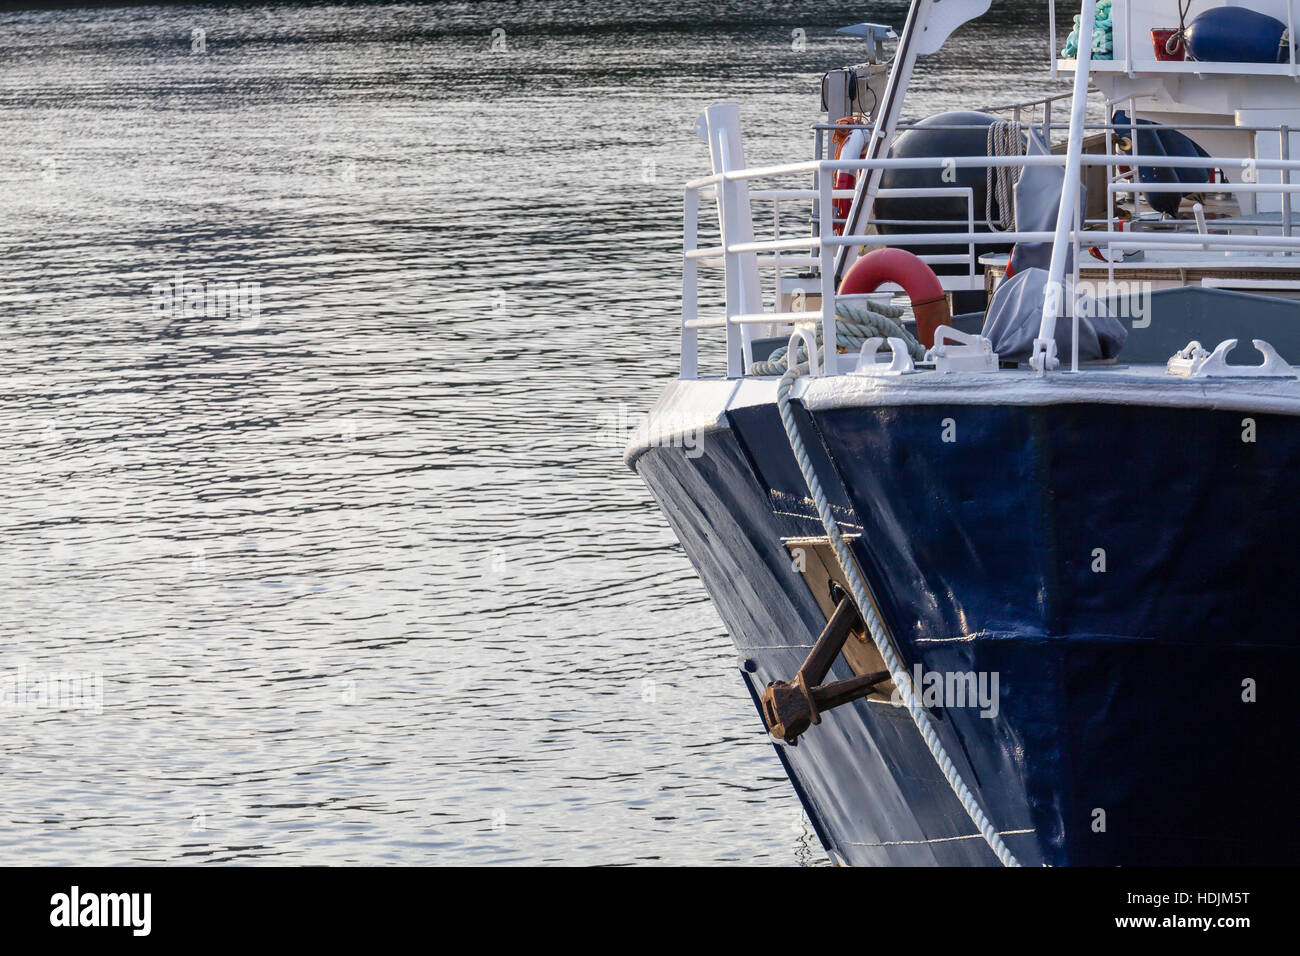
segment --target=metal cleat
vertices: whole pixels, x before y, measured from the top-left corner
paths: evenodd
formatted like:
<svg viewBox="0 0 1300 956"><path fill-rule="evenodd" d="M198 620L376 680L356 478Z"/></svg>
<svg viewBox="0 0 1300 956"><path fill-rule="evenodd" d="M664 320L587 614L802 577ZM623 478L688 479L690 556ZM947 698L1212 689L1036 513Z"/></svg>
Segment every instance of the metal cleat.
<svg viewBox="0 0 1300 956"><path fill-rule="evenodd" d="M1238 339L1228 339L1219 343L1212 353L1206 351L1198 341L1193 340L1184 348L1175 353L1168 361L1166 367L1168 374L1185 377L1249 377L1296 378L1295 370L1264 340L1252 339L1253 344L1265 360L1259 365L1228 365L1227 356L1237 345Z"/></svg>
<svg viewBox="0 0 1300 956"><path fill-rule="evenodd" d="M1034 338L1031 355L1029 363L1032 369L1042 374L1058 367L1060 363L1057 352L1057 346L1054 339Z"/></svg>
<svg viewBox="0 0 1300 956"><path fill-rule="evenodd" d="M1168 374L1183 376L1190 376L1195 375L1210 353L1205 350L1197 340L1191 340L1187 346L1176 352L1167 362L1166 368Z"/></svg>
<svg viewBox="0 0 1300 956"><path fill-rule="evenodd" d="M943 373L958 371L993 372L998 370L998 355L992 351L991 340L981 335L962 332L947 326L939 326L935 331L934 339L935 345L926 353L925 361L933 362L937 371Z"/></svg>
<svg viewBox="0 0 1300 956"><path fill-rule="evenodd" d="M889 337L888 341L892 353L889 362L879 362L876 358L878 347L886 340L882 337L876 336L867 339L862 345L854 374L870 376L897 376L913 372L915 368L905 341L896 337Z"/></svg>

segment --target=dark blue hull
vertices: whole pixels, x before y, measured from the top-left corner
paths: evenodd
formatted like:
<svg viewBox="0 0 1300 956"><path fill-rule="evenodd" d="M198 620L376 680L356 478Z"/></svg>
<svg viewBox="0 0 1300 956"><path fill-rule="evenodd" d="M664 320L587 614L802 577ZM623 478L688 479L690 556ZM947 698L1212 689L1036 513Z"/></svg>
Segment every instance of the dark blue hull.
<svg viewBox="0 0 1300 956"><path fill-rule="evenodd" d="M1300 823L1290 801L1300 780L1291 739L1296 711L1290 683L1300 663L1293 599L1300 544L1300 507L1291 491L1300 467L1300 418L1255 414L1256 441L1243 442L1242 412L1124 405L935 405L842 408L801 416L823 480L852 546L907 667L933 672L997 674L999 693L996 717L971 706L930 709L945 747L1007 845L1024 865L1292 864L1300 850ZM738 645L750 694L794 675L827 619L783 542L824 536L773 404L729 411L729 428L710 433L696 449L649 447L633 463L662 507ZM996 860L945 782L905 710L884 701L861 701L830 711L794 744L776 748L828 851L845 862L872 865L994 865ZM830 678L853 676L842 656Z"/></svg>

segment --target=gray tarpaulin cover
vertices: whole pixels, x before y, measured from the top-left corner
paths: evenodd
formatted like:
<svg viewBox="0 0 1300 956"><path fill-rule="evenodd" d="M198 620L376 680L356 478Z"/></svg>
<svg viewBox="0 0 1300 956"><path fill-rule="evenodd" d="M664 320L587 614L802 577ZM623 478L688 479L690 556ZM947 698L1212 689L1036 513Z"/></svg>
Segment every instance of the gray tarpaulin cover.
<svg viewBox="0 0 1300 956"><path fill-rule="evenodd" d="M1032 344L1039 332L1052 243L1017 243L1010 258L1014 274L1000 283L987 308L982 334L991 340L993 350L1002 360L1027 361L1032 353ZM1026 167L1015 187L1015 218L1017 231L1055 231L1064 173L1060 167ZM1127 337L1127 329L1105 309L1104 304L1085 296L1079 302L1079 361L1114 358ZM1055 335L1060 360L1068 362L1072 349L1072 319L1065 314L1058 316ZM1027 155L1041 155L1049 152L1040 135L1032 128L1028 133ZM1079 208L1085 208L1086 192L1080 184ZM1067 252L1066 275L1072 272L1072 259Z"/></svg>
<svg viewBox="0 0 1300 956"><path fill-rule="evenodd" d="M1044 300L1049 274L1044 268L1030 268L1001 282L988 307L982 334L991 340L993 351L1003 360L1027 362L1032 353L1032 345L1039 332ZM1083 295L1076 305L1079 315L1079 361L1113 358L1117 355L1127 336L1127 329L1106 310L1105 303ZM1058 318L1055 329L1056 351L1062 362L1068 362L1072 352L1072 318L1063 313ZM1063 297L1068 302L1071 297L1068 290Z"/></svg>
<svg viewBox="0 0 1300 956"><path fill-rule="evenodd" d="M1064 175L1064 168L1053 166L1026 166L1014 188L1014 214L1016 230L1028 232L1055 232ZM1014 246L1010 258L1011 272L1018 272L1033 267L1048 268L1052 244L1048 242L1036 243L1019 243ZM1027 133L1026 155L1048 155L1050 151L1037 131L1031 128ZM1080 209L1086 208L1086 189L1081 182L1079 197ZM1071 250L1067 250L1065 269L1069 272L1073 269Z"/></svg>

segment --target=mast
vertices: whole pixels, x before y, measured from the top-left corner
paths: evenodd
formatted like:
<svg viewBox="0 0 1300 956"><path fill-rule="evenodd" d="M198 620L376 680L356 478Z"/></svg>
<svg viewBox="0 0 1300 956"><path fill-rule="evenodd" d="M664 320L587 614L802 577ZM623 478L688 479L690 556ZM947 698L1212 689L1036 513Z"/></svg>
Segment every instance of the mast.
<svg viewBox="0 0 1300 956"><path fill-rule="evenodd" d="M1063 296L1063 282L1070 231L1076 216L1080 187L1082 145L1091 62L1091 39L1094 27L1096 0L1082 0L1079 33L1080 40L1078 49L1064 177L1059 204L1039 334L1032 345L1031 366L1042 374L1059 363L1054 335Z"/></svg>
<svg viewBox="0 0 1300 956"><path fill-rule="evenodd" d="M992 0L913 0L898 45L880 108L877 112L865 158L872 160L883 158L891 142L901 113L904 93L910 81L917 56L936 52L958 26L987 12ZM869 220L884 170L874 167L858 178L853 201L843 231L844 235L855 235L859 223ZM837 253L833 283L837 288L844 273L856 258L856 248L842 245Z"/></svg>

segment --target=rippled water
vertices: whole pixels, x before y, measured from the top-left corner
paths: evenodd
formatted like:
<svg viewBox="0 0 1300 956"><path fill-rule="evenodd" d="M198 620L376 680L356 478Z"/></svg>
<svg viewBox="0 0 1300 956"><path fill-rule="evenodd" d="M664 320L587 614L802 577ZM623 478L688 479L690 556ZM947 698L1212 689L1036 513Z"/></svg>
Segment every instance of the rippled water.
<svg viewBox="0 0 1300 956"><path fill-rule="evenodd" d="M0 713L0 863L278 862L283 863L822 863L823 856L738 681L731 643L652 500L620 460L624 439L675 367L681 182L706 170L706 150L689 132L698 110L720 99L740 102L752 163L807 158L819 72L859 57L859 42L832 32L864 15L851 3L591 2L321 7L152 7L0 13L0 631L0 670L10 682ZM964 31L917 75L912 113L1043 94L1046 33L1035 4ZM177 276L207 293L245 282L242 315L165 308ZM52 673L89 676L72 706L31 697ZM884 3L869 14L901 26L903 5Z"/></svg>

